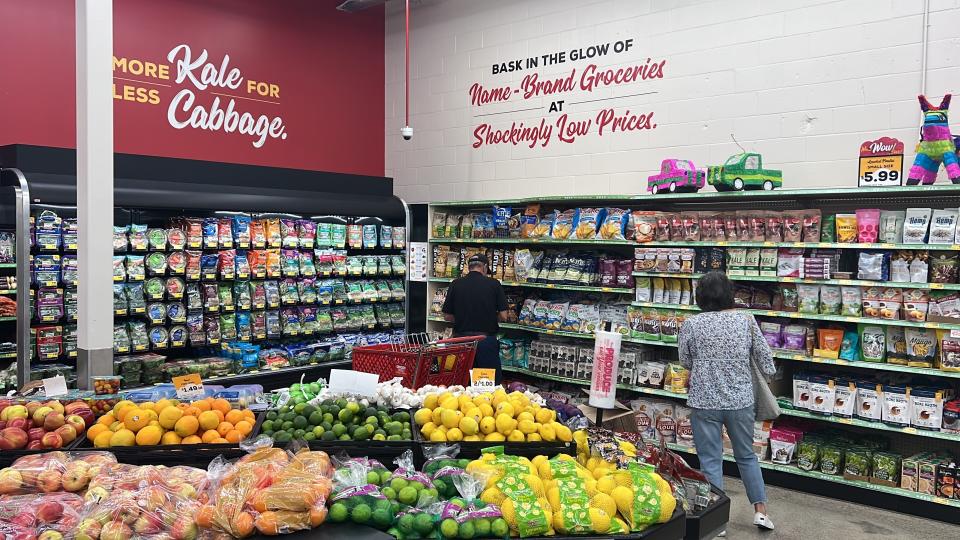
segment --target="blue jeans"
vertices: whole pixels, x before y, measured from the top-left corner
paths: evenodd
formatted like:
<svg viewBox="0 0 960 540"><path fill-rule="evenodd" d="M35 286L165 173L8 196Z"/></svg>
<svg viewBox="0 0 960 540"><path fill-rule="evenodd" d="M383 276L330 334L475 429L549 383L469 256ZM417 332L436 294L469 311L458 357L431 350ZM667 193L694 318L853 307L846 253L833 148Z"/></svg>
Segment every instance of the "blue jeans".
<svg viewBox="0 0 960 540"><path fill-rule="evenodd" d="M473 367L480 368L491 368L496 370L495 383L500 384L502 375L499 351L499 343L496 336L487 336L478 342Z"/></svg>
<svg viewBox="0 0 960 540"><path fill-rule="evenodd" d="M727 432L731 441L741 478L745 486L748 498L751 504L766 503L765 489L758 458L753 450L753 437L755 417L754 406L736 410L716 410L694 409L691 416L694 440L702 472L713 485L723 491L723 450L722 427L726 426Z"/></svg>

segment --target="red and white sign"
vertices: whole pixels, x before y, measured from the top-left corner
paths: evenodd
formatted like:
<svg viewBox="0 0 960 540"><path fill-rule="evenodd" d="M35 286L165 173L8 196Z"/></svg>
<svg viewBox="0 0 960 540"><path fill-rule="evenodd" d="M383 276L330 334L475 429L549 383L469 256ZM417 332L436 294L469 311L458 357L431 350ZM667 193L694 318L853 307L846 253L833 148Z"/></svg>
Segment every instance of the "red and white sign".
<svg viewBox="0 0 960 540"><path fill-rule="evenodd" d="M618 366L622 335L614 332L596 331L595 338L594 363L589 394L589 405L596 408L613 409L616 405L616 386L618 374Z"/></svg>
<svg viewBox="0 0 960 540"><path fill-rule="evenodd" d="M896 138L882 137L873 141L866 141L861 144L859 155L858 187L877 187L898 186L902 185L902 179L904 144Z"/></svg>

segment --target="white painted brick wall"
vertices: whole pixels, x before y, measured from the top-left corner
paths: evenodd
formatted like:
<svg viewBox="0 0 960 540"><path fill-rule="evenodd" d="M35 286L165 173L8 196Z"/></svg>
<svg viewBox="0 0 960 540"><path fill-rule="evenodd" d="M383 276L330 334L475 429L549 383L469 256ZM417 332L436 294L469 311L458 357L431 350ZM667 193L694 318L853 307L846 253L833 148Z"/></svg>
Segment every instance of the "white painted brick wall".
<svg viewBox="0 0 960 540"><path fill-rule="evenodd" d="M783 169L786 187L854 186L858 144L885 134L906 142L908 169L921 118L915 97L921 86L923 0L799 0L792 3L748 0L422 0L412 4L411 124L416 132L413 141L403 141L398 133L404 122L402 1L388 2L386 37L386 175L395 177L396 193L410 202L575 194L642 194L647 176L656 172L663 157L687 158L702 166L721 162L737 150L730 133L747 149L762 152L766 164ZM664 79L570 94L473 107L467 90L475 81L487 87L516 85L529 71L492 76L490 64L629 38L635 40L633 50L594 61L601 67L632 66L651 58L667 59ZM570 145L553 140L546 148L502 145L471 148L474 127L486 121L503 130L513 121L538 124L542 116L552 125L560 113L533 111L477 117L486 113L549 106L551 99L565 99L571 117L593 118L604 107L654 112L656 130L585 136ZM931 0L928 52L927 92L933 102L946 92L960 93L960 0ZM566 75L574 66L579 73L587 61L536 68L542 79ZM570 102L636 94L653 89L658 94L576 105ZM960 106L955 106L953 128L960 135Z"/></svg>

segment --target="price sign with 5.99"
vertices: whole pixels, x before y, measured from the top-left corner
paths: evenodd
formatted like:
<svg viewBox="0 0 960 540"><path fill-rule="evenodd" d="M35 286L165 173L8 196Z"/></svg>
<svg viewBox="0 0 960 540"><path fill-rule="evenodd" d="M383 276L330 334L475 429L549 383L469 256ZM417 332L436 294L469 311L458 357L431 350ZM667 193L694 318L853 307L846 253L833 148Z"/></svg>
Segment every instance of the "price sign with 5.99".
<svg viewBox="0 0 960 540"><path fill-rule="evenodd" d="M903 157L904 145L900 140L887 137L882 137L876 140L863 142L860 148L858 183L858 187L877 187L898 186L902 184Z"/></svg>

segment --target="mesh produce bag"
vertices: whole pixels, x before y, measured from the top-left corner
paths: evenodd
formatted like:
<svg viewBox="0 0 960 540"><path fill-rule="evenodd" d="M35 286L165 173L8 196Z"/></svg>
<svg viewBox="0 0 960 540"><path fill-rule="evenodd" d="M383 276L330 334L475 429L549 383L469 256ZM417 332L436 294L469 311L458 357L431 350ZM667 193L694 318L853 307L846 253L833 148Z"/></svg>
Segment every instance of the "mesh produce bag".
<svg viewBox="0 0 960 540"><path fill-rule="evenodd" d="M207 483L207 472L201 469L185 466L166 467L149 465L140 466L118 463L106 463L100 467L99 472L92 476L85 497L86 502L96 503L108 497L113 490L132 490L139 487L158 486L173 491L186 498L195 499L204 489Z"/></svg>
<svg viewBox="0 0 960 540"><path fill-rule="evenodd" d="M523 537L547 535L553 533L552 524L553 520L551 507L547 499L542 481L536 474L536 469L528 459L521 457L488 453L467 466L467 471L477 476L486 486L479 498L485 503L498 505L504 519L510 527L511 535Z"/></svg>
<svg viewBox="0 0 960 540"><path fill-rule="evenodd" d="M87 540L111 540L119 538L135 540L152 540L165 537L187 539L197 537L198 531L195 516L199 504L195 499L184 497L165 487L158 485L148 485L131 489L114 489L96 504L88 504L75 530L75 538Z"/></svg>
<svg viewBox="0 0 960 540"><path fill-rule="evenodd" d="M631 463L625 470L615 473L616 486L611 491L611 495L615 502L620 513L630 526L632 531L639 531L653 524L666 522L671 518L677 503L670 486L655 470L653 466L642 463Z"/></svg>
<svg viewBox="0 0 960 540"><path fill-rule="evenodd" d="M543 456L536 457L533 461L537 466L541 477L545 482L548 500L553 510L553 527L558 534L622 534L628 532L627 524L617 518L617 508L614 499L608 494L598 491L596 482L588 470L578 464L571 456L560 455L548 460Z"/></svg>

